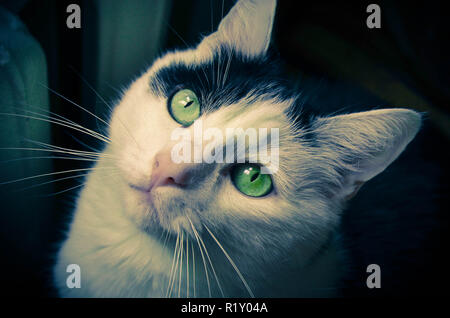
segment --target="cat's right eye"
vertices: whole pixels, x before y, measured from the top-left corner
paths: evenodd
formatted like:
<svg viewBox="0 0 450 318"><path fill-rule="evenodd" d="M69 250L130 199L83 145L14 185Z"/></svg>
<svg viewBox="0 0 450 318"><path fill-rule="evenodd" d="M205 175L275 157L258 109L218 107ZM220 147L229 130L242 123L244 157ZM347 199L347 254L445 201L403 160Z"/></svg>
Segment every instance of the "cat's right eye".
<svg viewBox="0 0 450 318"><path fill-rule="evenodd" d="M231 179L235 187L241 192L246 195L253 197L262 197L269 194L273 189L273 182L271 176L268 174L261 174L261 168L258 164L248 163L235 165L231 170L230 175Z"/></svg>
<svg viewBox="0 0 450 318"><path fill-rule="evenodd" d="M195 92L189 89L181 89L174 94L169 100L168 109L169 107L169 112L174 120L184 126L190 126L200 115L200 105L199 101Z"/></svg>

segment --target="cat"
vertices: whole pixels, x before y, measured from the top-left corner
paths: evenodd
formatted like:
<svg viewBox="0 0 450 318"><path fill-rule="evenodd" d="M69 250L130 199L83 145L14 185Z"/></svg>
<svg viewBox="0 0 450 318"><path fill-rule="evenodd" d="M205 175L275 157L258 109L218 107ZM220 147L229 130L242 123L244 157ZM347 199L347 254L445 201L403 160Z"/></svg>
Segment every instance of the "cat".
<svg viewBox="0 0 450 318"><path fill-rule="evenodd" d="M390 108L324 116L305 102L303 94L293 89L280 73L281 67L270 45L272 29L276 8L276 0L239 0L222 20L216 32L204 37L196 47L167 53L155 61L152 66L130 85L112 112L107 143L78 197L73 220L58 254L54 270L54 282L60 296L67 297L340 297L348 255L340 235L339 226L347 203L365 183L381 173L399 156L418 133L422 120L420 113L404 108ZM263 190L248 191L247 184L241 187L242 170L246 173L261 166L244 162L226 163L216 162L174 163L171 156L174 145L171 135L178 128L190 133L198 120L205 126L224 130L229 127L279 129L279 168L274 174L253 174ZM78 264L81 270L81 288L67 288L67 268L69 264Z"/></svg>

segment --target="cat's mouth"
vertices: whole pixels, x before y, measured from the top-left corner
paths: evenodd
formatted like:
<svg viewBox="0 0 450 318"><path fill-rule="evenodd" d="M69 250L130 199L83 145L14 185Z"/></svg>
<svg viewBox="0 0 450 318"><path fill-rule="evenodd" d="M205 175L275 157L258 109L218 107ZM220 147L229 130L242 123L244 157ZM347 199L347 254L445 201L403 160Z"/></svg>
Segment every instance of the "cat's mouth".
<svg viewBox="0 0 450 318"><path fill-rule="evenodd" d="M186 209L184 208L186 203L180 197L181 194L177 190L178 186L168 184L163 187L157 187L153 188L149 187L141 187L133 184L129 184L129 187L133 194L134 202L130 208L137 213L137 219L143 222L144 228L147 223L152 223L156 222L158 225L171 232L177 233L182 229L186 232L191 232L191 226L185 216ZM190 218L195 225L197 218L191 214Z"/></svg>
<svg viewBox="0 0 450 318"><path fill-rule="evenodd" d="M154 199L151 187L143 187L139 186L129 183L129 187L139 198L139 199L144 201L152 205L154 204Z"/></svg>
<svg viewBox="0 0 450 318"><path fill-rule="evenodd" d="M144 187L129 183L129 187L142 196L146 197L152 203L154 192L157 188L152 184L149 185ZM168 178L163 185L159 185L158 188L163 186L166 187L174 187L172 188L181 187L177 184L176 184L174 180L170 178Z"/></svg>

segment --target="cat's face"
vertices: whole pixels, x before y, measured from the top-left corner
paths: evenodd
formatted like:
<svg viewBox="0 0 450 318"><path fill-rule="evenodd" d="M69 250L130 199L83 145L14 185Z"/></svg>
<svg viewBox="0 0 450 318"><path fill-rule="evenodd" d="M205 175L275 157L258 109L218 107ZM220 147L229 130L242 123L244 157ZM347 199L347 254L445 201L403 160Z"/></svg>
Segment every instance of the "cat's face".
<svg viewBox="0 0 450 318"><path fill-rule="evenodd" d="M257 253L269 257L295 244L305 246L305 254L311 253L323 243L337 225L341 202L357 190L358 186L380 172L397 157L418 130L420 118L416 113L406 110L383 110L335 117L297 120L302 117L301 102L277 77L277 66L267 57L276 1L263 0L259 1L240 0L223 20L217 32L205 38L196 48L167 54L159 59L129 87L113 113L110 132L112 144L109 149L115 156L123 178L122 193L127 213L139 226L150 231L156 228L162 228L174 234L182 232L192 236L211 230L229 247ZM245 164L234 162L205 162L175 163L172 154L178 141L173 140L173 132L182 129L194 139L196 124L201 121L201 132L213 127L226 135L226 128L278 129L277 170L265 179L270 185L255 195L238 186L234 172ZM176 95L187 91L191 102L188 107L194 106L199 108L187 114L188 124L183 123L184 109L179 117L171 107Z"/></svg>
<svg viewBox="0 0 450 318"><path fill-rule="evenodd" d="M317 202L310 186L306 160L311 157L309 148L301 145L302 130L295 129L288 111L293 103L292 97L280 98L283 88L280 83L270 78L272 70L268 68L263 57L248 63L236 51L232 54L223 50L220 59L215 50L201 52L195 50L167 54L133 84L125 94L112 119L111 134L114 154L120 158L118 164L122 171L125 183L123 195L127 205L127 211L134 220L143 227L160 226L174 234L182 230L192 234L192 225L201 233L203 224L216 231L220 229L237 236L247 244L251 242L252 248L278 244L278 239L288 243L289 238L311 230L302 227L307 224L320 224L327 230L335 220L335 215L331 213L322 214L325 202ZM202 113L195 122L201 121L203 134L210 128L219 129L225 138L227 128L255 129L266 128L269 132L273 128L279 129L279 166L276 172L268 176L272 184L270 192L258 197L247 195L237 188L231 176L232 167L238 166L237 162L189 163L173 164L171 156L172 150L179 141L170 139L176 129L185 129L194 138L196 125L183 126L174 119L169 110L169 103L172 96L182 89L194 89L199 101ZM174 176L179 168L189 172L189 178L182 187L171 184L147 190L155 177L155 172L160 170L165 166L167 177ZM204 137L204 148L215 143ZM318 216L311 206L322 206ZM213 74L212 70L218 68L222 74ZM227 79L223 78L228 63ZM265 90L273 85L273 91ZM257 79L262 74L266 77ZM300 218L299 211L304 211ZM199 60L192 59L201 56Z"/></svg>

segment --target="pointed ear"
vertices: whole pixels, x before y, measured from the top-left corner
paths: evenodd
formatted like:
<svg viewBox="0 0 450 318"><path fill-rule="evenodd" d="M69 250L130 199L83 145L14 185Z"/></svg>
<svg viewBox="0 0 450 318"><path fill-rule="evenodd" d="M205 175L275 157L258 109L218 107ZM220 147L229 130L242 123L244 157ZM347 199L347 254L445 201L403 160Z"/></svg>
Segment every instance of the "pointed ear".
<svg viewBox="0 0 450 318"><path fill-rule="evenodd" d="M251 57L266 53L270 43L272 29L276 8L276 0L239 0L221 22L216 32L208 36L200 43L199 47L207 45L213 47L217 47L221 45L230 46L246 56Z"/></svg>
<svg viewBox="0 0 450 318"><path fill-rule="evenodd" d="M383 171L396 159L418 132L421 124L421 115L413 110L400 109L384 109L316 119L312 127L316 135L321 157L332 163L332 169L338 177L338 186L337 195L342 198L351 198L363 184Z"/></svg>

